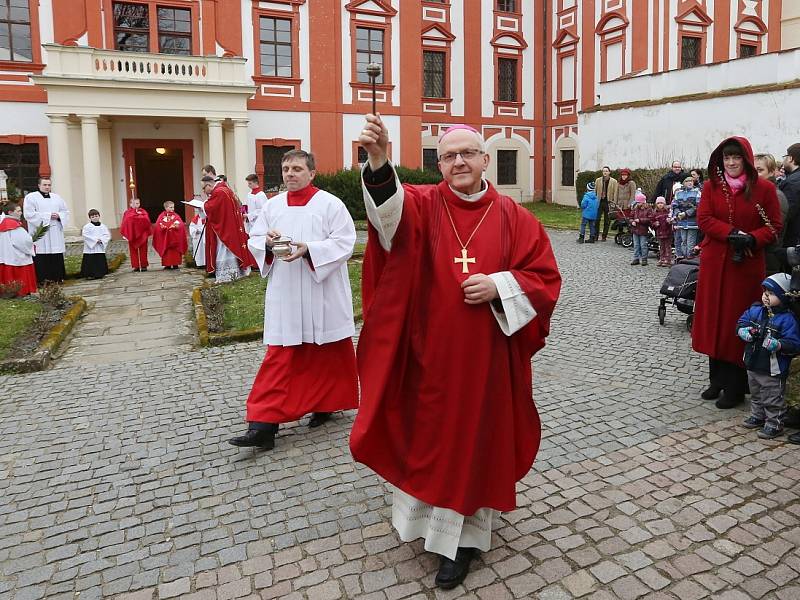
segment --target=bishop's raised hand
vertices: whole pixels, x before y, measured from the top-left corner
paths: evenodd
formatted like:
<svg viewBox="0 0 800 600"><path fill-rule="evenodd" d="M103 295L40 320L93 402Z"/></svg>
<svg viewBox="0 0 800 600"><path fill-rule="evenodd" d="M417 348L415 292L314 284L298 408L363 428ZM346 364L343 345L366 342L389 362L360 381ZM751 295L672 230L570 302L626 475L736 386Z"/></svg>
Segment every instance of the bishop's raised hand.
<svg viewBox="0 0 800 600"><path fill-rule="evenodd" d="M388 131L379 114L376 115L370 114L365 115L365 124L359 136L359 144L367 151L370 168L375 171L385 164L388 160Z"/></svg>

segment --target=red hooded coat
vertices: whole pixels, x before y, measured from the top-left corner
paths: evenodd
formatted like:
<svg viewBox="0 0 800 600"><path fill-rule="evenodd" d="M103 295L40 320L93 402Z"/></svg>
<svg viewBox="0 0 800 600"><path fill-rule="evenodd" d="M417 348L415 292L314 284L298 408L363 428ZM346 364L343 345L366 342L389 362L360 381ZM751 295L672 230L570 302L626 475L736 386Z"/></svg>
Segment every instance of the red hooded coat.
<svg viewBox="0 0 800 600"><path fill-rule="evenodd" d="M698 225L705 235L701 247L701 257L692 334L692 349L713 358L743 366L744 343L736 336L736 322L744 311L761 296L761 283L765 277L764 247L774 241L775 235L759 213L760 204L774 230L781 231L782 218L774 184L758 177L754 164L754 157L749 141L742 137L733 137L723 141L712 154L708 166L709 178L704 187L697 213ZM742 146L750 194L748 199L744 190L734 194L726 183L723 187L723 148L729 141L736 141ZM735 228L750 234L755 238L756 246L751 256L738 263L732 262L733 250L726 238Z"/></svg>

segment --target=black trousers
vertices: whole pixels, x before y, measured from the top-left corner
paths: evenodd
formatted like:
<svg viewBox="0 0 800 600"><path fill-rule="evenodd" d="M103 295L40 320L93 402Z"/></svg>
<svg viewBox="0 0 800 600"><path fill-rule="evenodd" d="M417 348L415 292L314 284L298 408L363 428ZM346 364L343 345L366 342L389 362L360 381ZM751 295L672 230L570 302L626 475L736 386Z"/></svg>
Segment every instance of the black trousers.
<svg viewBox="0 0 800 600"><path fill-rule="evenodd" d="M60 283L66 278L64 259L64 253L56 254L38 254L33 257L34 264L37 277L37 282L40 286L45 281L50 281Z"/></svg>
<svg viewBox="0 0 800 600"><path fill-rule="evenodd" d="M602 234L602 239L606 239L609 231L610 225L609 204L608 200L601 200L599 204L598 215L596 223L596 231L598 236ZM602 231L601 232L600 225L601 219L603 223Z"/></svg>
<svg viewBox="0 0 800 600"><path fill-rule="evenodd" d="M728 398L739 397L743 397L748 391L747 373L746 369L736 364L712 358L709 357L709 375L710 385L723 390Z"/></svg>

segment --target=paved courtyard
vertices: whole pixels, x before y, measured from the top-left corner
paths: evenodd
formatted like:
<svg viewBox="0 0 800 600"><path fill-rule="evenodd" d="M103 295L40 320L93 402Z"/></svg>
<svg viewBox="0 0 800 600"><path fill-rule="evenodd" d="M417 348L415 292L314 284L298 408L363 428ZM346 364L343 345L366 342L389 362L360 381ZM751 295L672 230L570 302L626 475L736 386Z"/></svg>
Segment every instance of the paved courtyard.
<svg viewBox="0 0 800 600"><path fill-rule="evenodd" d="M532 472L518 485L518 508L497 522L492 551L481 556L463 586L446 593L432 586L438 560L423 551L421 542L402 544L390 527L389 491L369 470L352 462L346 442L354 413L346 413L313 432L302 422L281 428L275 451L264 453L234 449L225 441L243 428L243 402L264 351L258 343L203 350L189 350L181 328L191 321L190 306L169 291L161 301L170 305L176 327L150 356L136 348L98 364L76 342L53 370L0 379L0 597L14 600L116 598L127 600L263 598L472 599L537 598L555 600L577 598L800 599L800 448L780 441L765 442L738 426L743 410L721 412L698 398L704 383L704 361L692 354L683 316L670 309L665 328L657 324L658 287L667 269L628 267L630 253L611 243L578 246L572 233L551 232L565 282L548 346L534 359L535 395L545 429L541 452ZM91 292L98 311L114 289L123 290L137 307L159 288L190 287L195 277L154 271L150 282L125 265L114 280ZM74 339L109 334L89 312Z"/></svg>

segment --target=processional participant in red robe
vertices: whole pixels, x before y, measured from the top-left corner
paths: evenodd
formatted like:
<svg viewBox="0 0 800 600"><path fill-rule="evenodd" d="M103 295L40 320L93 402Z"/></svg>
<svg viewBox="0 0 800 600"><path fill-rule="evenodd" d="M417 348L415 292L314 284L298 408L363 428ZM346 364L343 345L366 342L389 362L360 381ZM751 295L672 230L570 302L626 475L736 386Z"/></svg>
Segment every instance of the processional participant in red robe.
<svg viewBox="0 0 800 600"><path fill-rule="evenodd" d="M0 284L9 284L13 282L18 282L22 285L16 296L24 296L37 292L37 279L34 264L34 244L31 236L21 223L23 211L19 205L12 201L2 206L2 213L3 217L0 221Z"/></svg>
<svg viewBox="0 0 800 600"><path fill-rule="evenodd" d="M373 469L393 486L393 524L404 541L424 537L426 549L442 555L435 584L448 590L464 580L475 552L489 550L493 514L515 509L515 484L529 472L540 444L540 421L532 399L531 358L544 344L560 289L561 279L547 234L533 214L499 192L482 176L489 163L481 134L468 126L452 126L441 136L438 148L443 183L425 186L401 185L387 157L388 131L378 116L368 115L359 140L370 156L363 172L364 195L370 227L363 273L364 324L357 351L362 400L349 442L355 459Z"/></svg>
<svg viewBox="0 0 800 600"><path fill-rule="evenodd" d="M155 224L153 238L153 247L161 257L163 269L178 269L188 248L188 244L186 228L182 219L174 210L174 202L168 201L164 203L164 210L159 216Z"/></svg>
<svg viewBox="0 0 800 600"><path fill-rule="evenodd" d="M131 264L133 271L146 271L149 265L148 260L148 239L151 235L152 225L147 211L141 208L139 198L131 198L129 208L124 212L120 228L120 234L128 241Z"/></svg>
<svg viewBox="0 0 800 600"><path fill-rule="evenodd" d="M209 190L209 196L203 207L206 214L206 227L205 257L207 273L214 275L216 283L223 283L250 275L250 268L256 266L255 260L248 249L248 235L245 230L240 204L233 191L221 177L204 176L201 180L205 190Z"/></svg>

